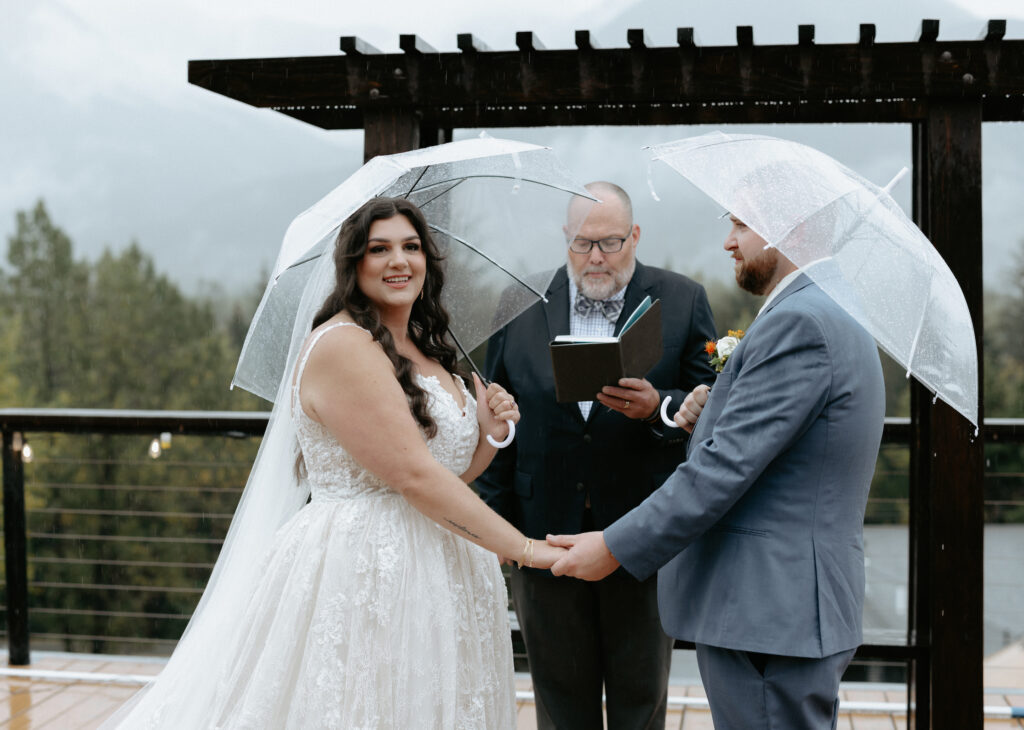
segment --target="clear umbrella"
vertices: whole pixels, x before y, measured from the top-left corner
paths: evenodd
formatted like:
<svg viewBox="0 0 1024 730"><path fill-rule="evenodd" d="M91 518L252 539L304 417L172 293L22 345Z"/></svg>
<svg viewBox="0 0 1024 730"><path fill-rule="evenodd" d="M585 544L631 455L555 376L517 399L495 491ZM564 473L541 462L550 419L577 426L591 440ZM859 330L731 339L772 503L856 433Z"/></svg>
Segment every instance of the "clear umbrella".
<svg viewBox="0 0 1024 730"><path fill-rule="evenodd" d="M931 391L977 426L977 355L972 321L961 287L938 252L883 188L876 186L822 152L799 143L766 136L716 132L650 147L653 159L662 160L738 218L800 268L872 334L878 345Z"/></svg>
<svg viewBox="0 0 1024 730"><path fill-rule="evenodd" d="M274 270L246 338L232 383L273 402L295 345L309 332L312 314L333 287L334 271L331 254L340 224L364 202L375 196L406 197L421 208L444 258L445 284L442 299L451 317L451 335L465 355L543 295L557 268L565 263L566 209L575 196L594 200L547 147L486 137L374 158L292 222L287 231Z"/></svg>

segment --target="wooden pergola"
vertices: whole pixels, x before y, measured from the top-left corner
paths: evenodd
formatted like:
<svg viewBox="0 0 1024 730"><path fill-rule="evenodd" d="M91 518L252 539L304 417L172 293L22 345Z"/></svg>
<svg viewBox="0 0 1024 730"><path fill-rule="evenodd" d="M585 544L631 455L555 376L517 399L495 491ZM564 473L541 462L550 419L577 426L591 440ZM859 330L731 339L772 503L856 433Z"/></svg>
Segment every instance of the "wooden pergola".
<svg viewBox="0 0 1024 730"><path fill-rule="evenodd" d="M439 52L414 35L400 35L401 53L382 53L357 37L342 37L338 56L191 61L188 81L211 91L328 129L363 129L365 158L450 141L453 128L621 125L904 122L913 126L913 217L956 274L972 313L981 364L982 320L982 237L981 142L983 121L1024 121L1024 41L1004 39L1006 21L990 20L978 41L939 41L939 21L924 19L916 42L877 44L874 25L861 25L856 43L816 45L813 26L799 25L796 44L758 46L751 27L737 27L735 46L701 47L692 28L679 28L675 47L651 47L643 30L627 31L628 48L598 48L587 31L576 31L576 49L546 50L533 32L516 33L516 50L493 51L469 33L458 35L458 52ZM912 391L910 509L910 612L906 646L865 645L858 656L905 661L909 669L909 700L912 727L957 730L982 727L983 442L967 421L915 383Z"/></svg>

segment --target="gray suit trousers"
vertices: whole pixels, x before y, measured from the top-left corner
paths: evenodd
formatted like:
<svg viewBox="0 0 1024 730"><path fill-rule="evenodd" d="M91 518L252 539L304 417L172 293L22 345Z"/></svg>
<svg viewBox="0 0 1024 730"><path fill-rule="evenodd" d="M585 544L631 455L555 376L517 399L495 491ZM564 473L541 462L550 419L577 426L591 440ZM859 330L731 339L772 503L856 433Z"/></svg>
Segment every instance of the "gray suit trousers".
<svg viewBox="0 0 1024 730"><path fill-rule="evenodd" d="M837 727L839 681L855 652L855 648L822 658L805 658L753 653L697 644L697 658L702 680L708 696L715 730L832 730Z"/></svg>

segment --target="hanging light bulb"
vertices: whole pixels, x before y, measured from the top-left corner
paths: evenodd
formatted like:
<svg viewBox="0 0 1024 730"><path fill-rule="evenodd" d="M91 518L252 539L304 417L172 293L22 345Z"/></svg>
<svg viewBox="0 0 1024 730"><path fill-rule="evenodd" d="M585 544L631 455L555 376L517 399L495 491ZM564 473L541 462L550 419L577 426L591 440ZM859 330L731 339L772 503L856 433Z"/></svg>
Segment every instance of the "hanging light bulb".
<svg viewBox="0 0 1024 730"><path fill-rule="evenodd" d="M152 459L156 459L160 457L162 450L161 445L159 439L154 438L149 445L148 454Z"/></svg>
<svg viewBox="0 0 1024 730"><path fill-rule="evenodd" d="M172 434L169 432L162 432L159 437L159 441L161 449L166 450L171 448L172 440Z"/></svg>
<svg viewBox="0 0 1024 730"><path fill-rule="evenodd" d="M34 453L32 447L26 441L22 447L22 459L23 463L31 463L34 458Z"/></svg>

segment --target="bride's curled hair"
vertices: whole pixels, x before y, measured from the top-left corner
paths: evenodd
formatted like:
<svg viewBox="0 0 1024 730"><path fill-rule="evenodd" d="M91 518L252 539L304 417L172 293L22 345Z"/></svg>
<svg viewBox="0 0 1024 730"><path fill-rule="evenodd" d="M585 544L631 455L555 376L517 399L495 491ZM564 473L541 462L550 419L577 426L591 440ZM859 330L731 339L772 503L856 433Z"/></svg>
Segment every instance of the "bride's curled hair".
<svg viewBox="0 0 1024 730"><path fill-rule="evenodd" d="M346 311L358 325L369 331L393 363L398 381L409 400L413 416L429 437L435 436L437 427L427 408L427 396L414 380L412 362L398 353L390 332L383 324L375 306L357 286L357 265L367 251L370 228L373 222L402 215L409 221L419 236L426 261L426 268L422 294L415 302L410 315L408 335L419 350L426 356L439 362L447 372L457 373L457 352L447 338L449 317L440 300L444 279L440 253L421 211L407 199L379 197L368 201L346 219L342 225L334 249L335 287L313 319L312 328L316 328L341 311Z"/></svg>

